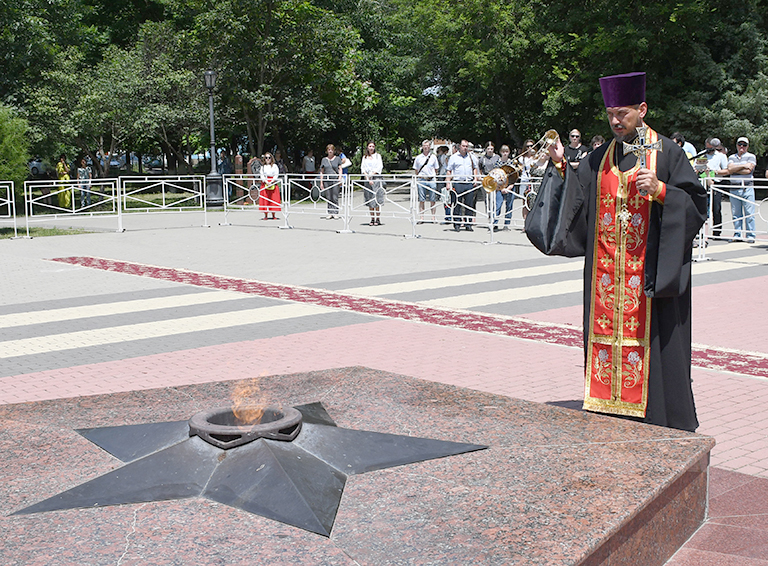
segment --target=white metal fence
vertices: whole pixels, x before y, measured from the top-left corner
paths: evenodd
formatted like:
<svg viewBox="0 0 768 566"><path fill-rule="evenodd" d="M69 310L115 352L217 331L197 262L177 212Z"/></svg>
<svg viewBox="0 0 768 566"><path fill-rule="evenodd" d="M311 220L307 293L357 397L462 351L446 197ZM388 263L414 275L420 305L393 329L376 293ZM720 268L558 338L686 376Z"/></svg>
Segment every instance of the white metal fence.
<svg viewBox="0 0 768 566"><path fill-rule="evenodd" d="M0 221L4 222L8 222L13 226L14 238L18 237L17 221L16 216L15 197L14 192L15 186L12 181L0 181Z"/></svg>
<svg viewBox="0 0 768 566"><path fill-rule="evenodd" d="M302 218L313 216L333 220L328 226L340 233L349 233L375 223L376 219L388 224L399 224L408 237L418 238L428 229L424 224L438 223L448 225L460 224L464 227L488 229L490 244L494 241L494 225L498 224L498 228L523 226L523 216L520 212L525 206L525 190L536 191L541 178L532 178L523 183L517 183L509 194L487 193L482 189L480 177L457 191L447 191L444 177L438 177L434 183L434 194L431 186L421 189L425 200L422 206L419 195L421 182L411 174L378 175L370 178L360 175L344 175L342 179L300 174L289 174L278 177L279 198L270 197L260 181L254 175L224 175L225 225L230 224L232 213L259 214L268 221L277 208L282 215L281 229L302 225Z"/></svg>
<svg viewBox="0 0 768 566"><path fill-rule="evenodd" d="M264 186L254 175L223 175L225 225L233 213L260 214L271 220L274 214L280 228L291 228L311 216L328 218L334 221L326 225L342 234L359 230L377 218L403 227L407 237L417 238L431 232L423 225L437 222L451 227L488 229L488 243L494 243L494 230L523 226L527 191L537 191L541 178L532 178L515 184L511 193L487 193L482 189L480 177L463 186L455 182L454 191L447 191L444 177L435 178L434 187L422 188L425 200L420 200L420 180L409 174L382 175L370 178L359 175L348 175L339 180L299 174L281 175L273 186ZM201 175L127 177L85 180L37 180L24 182L24 208L27 238L30 224L66 217L116 217L118 231L122 231L125 217L131 214L201 212L207 227L206 178ZM755 192L764 193L768 190L768 179L757 178L748 180L715 177L707 179L709 217L697 240L696 260L705 260L709 240L743 240L749 242L761 235L768 235L768 197L756 201ZM0 222L11 224L17 237L18 224L13 182L0 181Z"/></svg>
<svg viewBox="0 0 768 566"><path fill-rule="evenodd" d="M65 217L112 216L118 217L119 212L118 191L118 179L104 179L80 180L45 180L25 181L24 186L24 194L26 218L26 233L29 238L29 227L31 222L42 222Z"/></svg>
<svg viewBox="0 0 768 566"><path fill-rule="evenodd" d="M695 257L697 261L707 260L706 250L709 240L720 240L754 242L758 235L768 234L768 197L756 201L756 191L768 189L768 179L732 179L728 177L713 177L705 180L708 196L708 218L695 243L698 249Z"/></svg>
<svg viewBox="0 0 768 566"><path fill-rule="evenodd" d="M117 210L119 219L119 230L123 230L123 219L124 213L167 213L202 212L204 217L203 226L207 226L206 185L205 175L186 175L184 176L175 176L119 177L119 183L120 205Z"/></svg>
<svg viewBox="0 0 768 566"><path fill-rule="evenodd" d="M24 201L27 238L31 223L41 223L64 218L115 217L117 231L124 231L124 218L132 214L197 212L203 214L203 225L207 227L206 184L205 177L200 175L181 176L156 176L63 180L37 180L24 182Z"/></svg>
<svg viewBox="0 0 768 566"><path fill-rule="evenodd" d="M223 176L223 188L225 219L222 225L230 225L230 213L259 211L263 216L264 220L276 219L282 221L280 228L288 228L286 202L289 198L289 184L285 175L279 176L276 180L269 184L262 185L261 181L253 175L241 174L229 174ZM276 218L279 211L281 218Z"/></svg>

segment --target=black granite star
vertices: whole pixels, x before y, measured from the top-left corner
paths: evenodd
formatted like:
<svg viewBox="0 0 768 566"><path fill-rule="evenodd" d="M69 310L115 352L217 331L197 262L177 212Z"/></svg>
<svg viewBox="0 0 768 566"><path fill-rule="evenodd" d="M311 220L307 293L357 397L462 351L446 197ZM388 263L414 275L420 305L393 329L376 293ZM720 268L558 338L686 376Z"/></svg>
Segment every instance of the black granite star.
<svg viewBox="0 0 768 566"><path fill-rule="evenodd" d="M14 513L29 514L49 511L179 499L200 496L325 536L330 535L347 477L375 470L483 449L487 446L341 428L336 425L319 402L295 407L304 415L301 433L291 442L262 439L228 450L222 450L189 433L188 421L167 422L77 430L86 438L127 464L115 470Z"/></svg>

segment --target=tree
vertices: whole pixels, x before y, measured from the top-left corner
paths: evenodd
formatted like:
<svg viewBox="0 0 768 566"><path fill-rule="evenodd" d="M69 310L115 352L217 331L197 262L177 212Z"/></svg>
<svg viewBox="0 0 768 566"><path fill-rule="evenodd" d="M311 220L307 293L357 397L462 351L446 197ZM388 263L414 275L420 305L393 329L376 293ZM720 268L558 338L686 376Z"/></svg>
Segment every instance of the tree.
<svg viewBox="0 0 768 566"><path fill-rule="evenodd" d="M23 106L25 102L24 93L29 91L31 86L45 84L44 73L55 66L61 53L74 48L81 52L86 60L92 63L97 60L102 47L107 43L106 38L95 28L85 21L90 13L90 8L80 0L20 0L5 3L0 13L0 62L4 71L0 74L0 100L12 100Z"/></svg>
<svg viewBox="0 0 768 566"><path fill-rule="evenodd" d="M17 110L10 106L0 103L0 179L14 181L18 193L22 189L24 180L28 177L29 147L29 140L27 136L28 125L26 120L19 115Z"/></svg>
<svg viewBox="0 0 768 566"><path fill-rule="evenodd" d="M239 121L246 125L252 153L262 154L268 134L282 150L286 145L286 133L290 131L292 139L310 137L335 126L329 109L350 106L373 95L367 85L357 76L354 64L355 48L359 41L355 30L345 25L331 13L306 0L250 0L234 2L224 0L213 10L199 9L195 17L193 50L202 51L219 74L218 90L223 104L239 111Z"/></svg>
<svg viewBox="0 0 768 566"><path fill-rule="evenodd" d="M186 173L192 173L191 156L191 139L200 140L200 132L205 131L208 120L207 93L203 87L202 70L199 63L193 64L188 58L188 51L184 45L187 40L186 34L177 32L169 22L157 23L150 22L142 26L138 43L130 50L131 74L141 78L133 93L135 100L135 110L129 137L132 143L142 146L151 145L153 141L160 145L165 153L182 166ZM194 151L199 144L195 143Z"/></svg>
<svg viewBox="0 0 768 566"><path fill-rule="evenodd" d="M14 197L18 204L23 201L24 182L27 178L29 173L28 164L30 158L29 151L30 142L27 134L28 126L27 121L21 117L16 109L8 105L0 103L0 180L14 182Z"/></svg>

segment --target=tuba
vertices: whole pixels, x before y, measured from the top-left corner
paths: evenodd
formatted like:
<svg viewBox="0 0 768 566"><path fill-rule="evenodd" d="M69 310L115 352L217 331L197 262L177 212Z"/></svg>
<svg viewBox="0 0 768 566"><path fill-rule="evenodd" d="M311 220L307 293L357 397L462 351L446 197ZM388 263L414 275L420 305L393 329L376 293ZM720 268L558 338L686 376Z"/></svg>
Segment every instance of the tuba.
<svg viewBox="0 0 768 566"><path fill-rule="evenodd" d="M513 184L518 180L524 171L524 159L530 149L513 158L510 164L495 168L488 173L482 180L482 186L487 193L491 193ZM541 139L536 142L532 148L534 152L532 157L534 161L538 161L558 139L559 135L556 130L550 128ZM532 197L531 202L535 199L535 192ZM528 205L527 198L526 200L526 206Z"/></svg>

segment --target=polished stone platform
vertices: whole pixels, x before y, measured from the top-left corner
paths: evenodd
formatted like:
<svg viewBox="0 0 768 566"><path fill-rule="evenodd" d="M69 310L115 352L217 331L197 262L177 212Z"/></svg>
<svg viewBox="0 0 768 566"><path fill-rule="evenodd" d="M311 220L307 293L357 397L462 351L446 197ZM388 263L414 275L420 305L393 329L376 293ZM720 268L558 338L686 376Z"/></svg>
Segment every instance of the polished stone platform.
<svg viewBox="0 0 768 566"><path fill-rule="evenodd" d="M8 516L15 512L119 467L123 463L76 433L76 429L183 420L202 410L227 404L237 381L23 404L0 406L0 448L4 460L0 472L0 564L289 564L368 565L391 564L660 565L702 524L706 510L708 454L715 441L707 437L478 392L358 367L260 378L264 402L297 405L320 402L339 427L488 445L489 449L349 476L329 538L201 498Z"/></svg>

